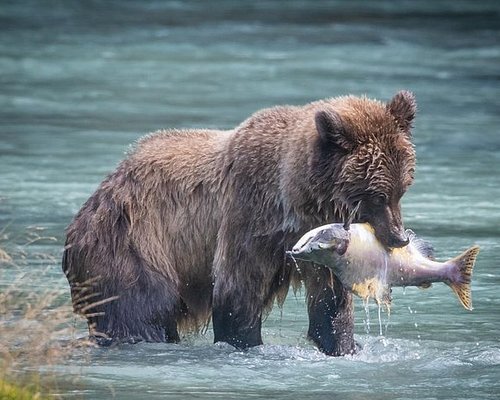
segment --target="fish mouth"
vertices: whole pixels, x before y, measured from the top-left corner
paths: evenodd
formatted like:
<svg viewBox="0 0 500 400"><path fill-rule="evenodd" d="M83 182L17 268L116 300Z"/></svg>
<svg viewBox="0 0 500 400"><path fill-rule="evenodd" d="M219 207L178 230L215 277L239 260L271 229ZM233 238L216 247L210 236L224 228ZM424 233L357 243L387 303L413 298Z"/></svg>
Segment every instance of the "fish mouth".
<svg viewBox="0 0 500 400"><path fill-rule="evenodd" d="M285 251L286 256L291 258L295 260L298 259L304 260L308 261L308 255L312 253L314 249L313 249L309 247L305 248L292 248L292 250L289 250Z"/></svg>
<svg viewBox="0 0 500 400"><path fill-rule="evenodd" d="M309 254L313 251L307 250L302 251L298 250L292 250L285 251L286 257L291 259L296 264L298 260L303 261L312 261L310 260L310 256Z"/></svg>
<svg viewBox="0 0 500 400"><path fill-rule="evenodd" d="M311 253L313 250L310 246L310 244L313 239L313 237L309 237L307 241L299 246L297 246L298 242L291 250L285 252L287 255L292 257L300 255L307 254Z"/></svg>

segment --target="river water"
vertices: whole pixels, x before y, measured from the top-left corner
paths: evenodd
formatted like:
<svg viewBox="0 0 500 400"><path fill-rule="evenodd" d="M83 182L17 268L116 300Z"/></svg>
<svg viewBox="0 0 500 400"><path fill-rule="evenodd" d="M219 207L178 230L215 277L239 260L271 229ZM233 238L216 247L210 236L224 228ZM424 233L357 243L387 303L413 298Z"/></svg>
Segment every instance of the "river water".
<svg viewBox="0 0 500 400"><path fill-rule="evenodd" d="M141 344L108 349L76 348L56 362L17 366L17 372L49 374L57 383L51 391L65 398L106 399L164 398L345 399L494 399L500 392L500 298L498 294L500 254L500 5L495 1L344 2L300 1L237 2L220 0L211 2L115 1L2 1L0 7L0 245L14 260L0 264L0 289L15 294L11 310L2 316L2 325L22 323L22 311L33 294L55 290L61 293L53 307L69 302L69 290L59 267L66 225L108 172L116 166L132 142L144 134L165 127L231 128L256 110L276 104L302 104L316 99L352 93L388 100L399 88L415 92L419 107L414 133L418 162L415 184L403 199L405 225L434 244L438 260L454 256L474 243L481 245L473 281L473 312L464 311L449 288L441 283L428 290L395 288L391 319L383 312L381 336L376 306L369 307L370 324L360 299L356 301L356 338L364 348L356 356L339 358L324 357L306 339L307 319L303 292L290 293L282 310L275 308L263 326L264 345L243 353L212 342L212 330L177 345ZM85 323L75 318L71 323L76 337L85 337ZM19 335L34 335L29 328Z"/></svg>

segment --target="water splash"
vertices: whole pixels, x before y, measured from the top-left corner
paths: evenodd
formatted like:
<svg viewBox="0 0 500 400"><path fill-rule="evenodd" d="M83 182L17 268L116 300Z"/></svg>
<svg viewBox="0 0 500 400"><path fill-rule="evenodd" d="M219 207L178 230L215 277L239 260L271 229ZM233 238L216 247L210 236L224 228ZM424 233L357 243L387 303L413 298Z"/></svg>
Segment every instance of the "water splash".
<svg viewBox="0 0 500 400"><path fill-rule="evenodd" d="M419 360L422 356L422 350L419 343L403 339L399 339L382 337L370 337L365 339L362 350L358 353L352 356L352 361L360 361L364 363L377 364L400 362L404 362L410 360Z"/></svg>

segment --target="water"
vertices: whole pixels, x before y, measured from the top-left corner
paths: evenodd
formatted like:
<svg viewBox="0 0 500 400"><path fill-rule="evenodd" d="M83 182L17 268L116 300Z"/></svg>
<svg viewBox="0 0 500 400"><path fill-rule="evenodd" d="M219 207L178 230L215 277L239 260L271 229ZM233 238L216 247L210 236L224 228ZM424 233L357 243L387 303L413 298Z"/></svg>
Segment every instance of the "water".
<svg viewBox="0 0 500 400"><path fill-rule="evenodd" d="M2 263L0 282L2 290L15 290L14 307L21 309L32 293L60 290L59 304L67 302L70 296L59 268L65 226L107 173L115 167L131 143L143 134L164 127L232 127L256 110L276 104L301 104L320 98L352 93L387 99L403 87L415 92L419 106L414 135L418 158L416 182L403 201L405 224L435 244L438 260L454 256L475 242L482 247L473 279L474 312L463 311L449 288L440 283L425 292L414 288L394 289L390 323L381 338L377 331L377 310L370 307L372 331L366 334L362 301L356 303L356 337L364 349L354 357L332 358L320 354L305 338L307 319L303 293L290 294L282 310L276 308L263 325L264 345L244 353L212 343L212 331L178 345L143 344L107 349L75 349L61 362L16 367L20 373L34 370L56 378L55 392L66 398L244 398L447 399L496 398L500 390L499 296L500 224L500 4L494 1L344 2L219 2L153 2L2 1L0 10L0 247L14 255L14 264ZM74 319L75 336L85 336L85 325ZM21 318L16 311L1 323L13 324Z"/></svg>

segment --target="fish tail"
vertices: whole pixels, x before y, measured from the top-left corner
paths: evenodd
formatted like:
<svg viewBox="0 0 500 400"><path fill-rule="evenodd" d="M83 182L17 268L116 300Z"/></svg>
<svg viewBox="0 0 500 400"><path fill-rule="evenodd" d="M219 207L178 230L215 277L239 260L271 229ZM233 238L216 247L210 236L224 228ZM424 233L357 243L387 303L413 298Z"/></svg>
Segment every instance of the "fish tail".
<svg viewBox="0 0 500 400"><path fill-rule="evenodd" d="M468 310L472 310L471 284L472 274L476 258L480 250L479 246L473 246L457 257L450 261L456 266L459 273L459 278L454 282L447 283L456 294L461 304Z"/></svg>

